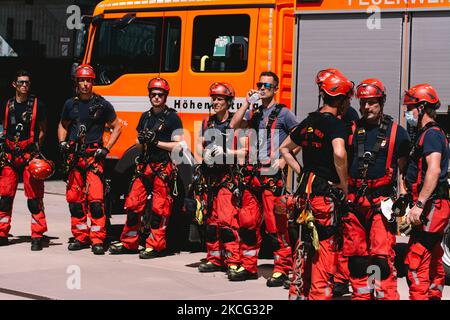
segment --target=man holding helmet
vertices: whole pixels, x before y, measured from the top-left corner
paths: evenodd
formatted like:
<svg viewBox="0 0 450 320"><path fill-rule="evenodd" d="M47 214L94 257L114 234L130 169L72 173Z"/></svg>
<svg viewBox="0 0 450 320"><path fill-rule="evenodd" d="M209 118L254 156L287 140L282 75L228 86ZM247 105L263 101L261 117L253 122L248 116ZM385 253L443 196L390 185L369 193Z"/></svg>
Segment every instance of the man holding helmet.
<svg viewBox="0 0 450 320"><path fill-rule="evenodd" d="M397 182L397 168L400 173L400 179L404 176L410 144L406 130L393 121L392 117L384 114L383 110L386 99L386 90L384 85L379 79L369 78L361 82L356 89L356 95L360 100L360 110L362 117L356 124L356 129L351 137L353 149L353 157L349 172L349 194L348 198L352 203L352 209L344 220L344 236L343 253L348 259L348 265L353 292L352 299L359 300L381 299L398 300L396 271L394 265L394 251L396 227L394 218L384 216L381 211L381 202L397 198L396 190ZM368 283L369 266L374 266L378 268L380 277L373 286ZM405 198L406 190L401 183L399 203Z"/></svg>
<svg viewBox="0 0 450 320"><path fill-rule="evenodd" d="M240 199L236 199L238 188L236 164L238 154L236 137L229 125L233 115L229 110L235 97L235 90L229 83L215 82L210 86L209 93L212 100L212 107L214 114L203 120L200 140L198 138L197 153L203 156L203 161L201 166L202 174L207 182L208 189L202 200L206 205L206 241L207 253L206 262L200 264L198 268L200 272L210 272L221 271L226 268L230 271L237 269L240 263L239 241L238 206ZM245 156L245 152L243 148L239 154Z"/></svg>
<svg viewBox="0 0 450 320"><path fill-rule="evenodd" d="M405 115L408 125L417 129L416 140L410 158L405 179L408 191L412 198L413 205L406 217L407 223L411 223L413 227L405 262L408 267L408 282L410 289L410 300L441 300L445 279L442 260L443 252L441 244L442 238L450 217L450 209L449 190L447 175L450 154L449 145L444 132L435 121L436 117L436 111L441 105L436 91L430 84L419 84L409 89L404 95L404 105L408 106Z"/></svg>
<svg viewBox="0 0 450 320"><path fill-rule="evenodd" d="M43 204L44 188L44 179L53 173L53 169L48 161L36 159L41 155L39 150L44 138L46 129L46 120L43 102L34 95L30 94L31 76L27 71L21 70L16 73L16 77L12 84L16 91L15 97L10 99L6 105L5 116L3 123L3 136L0 166L0 246L8 245L8 233L10 229L13 203L19 180L19 174L23 173L23 178L25 193L29 210L31 214L31 250L35 251L42 250L42 242L43 234L47 231L47 227ZM50 170L46 174L42 174L38 168L42 168Z"/></svg>
<svg viewBox="0 0 450 320"><path fill-rule="evenodd" d="M170 89L168 82L162 78L152 78L148 84L148 92L152 108L141 115L137 128L138 133L136 147L142 152L137 161L136 173L131 183L131 189L125 201L125 209L127 213L127 219L120 238L121 242L112 244L108 250L112 254L136 253L139 246L139 231L141 227L141 217L145 214L145 222L149 224L150 232L146 242L146 249L138 254L140 259L150 259L162 256L162 252L166 247L166 230L173 207L173 184L176 180L176 169L171 162L170 153L179 146L182 139L182 132L176 132L182 130L182 123L175 110L165 105Z"/></svg>
<svg viewBox="0 0 450 320"><path fill-rule="evenodd" d="M71 216L71 229L75 240L69 244L68 249L72 251L87 248L92 244L92 252L97 255L104 254L103 242L106 237L104 203L103 161L119 137L121 129L113 106L102 97L93 92L93 84L95 77L94 69L89 65L83 64L76 69L75 77L77 85L77 96L67 100L64 105L58 129L58 137L60 144L60 150L64 157L68 176L66 194ZM113 130L107 145L103 145L102 137L106 125ZM91 221L91 226L86 225L88 215Z"/></svg>

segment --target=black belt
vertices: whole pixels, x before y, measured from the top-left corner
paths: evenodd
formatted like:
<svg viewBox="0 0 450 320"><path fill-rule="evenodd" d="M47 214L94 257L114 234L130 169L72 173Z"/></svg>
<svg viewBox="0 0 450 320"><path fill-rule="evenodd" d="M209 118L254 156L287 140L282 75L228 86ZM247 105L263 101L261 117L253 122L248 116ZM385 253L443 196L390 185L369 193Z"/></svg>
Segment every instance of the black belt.
<svg viewBox="0 0 450 320"><path fill-rule="evenodd" d="M365 196L369 196L372 198L384 197L388 197L394 194L394 187L391 185L384 185L386 186L375 187L371 187L373 188L368 187L365 193ZM356 194L359 192L360 188L359 188L355 186L349 186L349 193Z"/></svg>
<svg viewBox="0 0 450 320"><path fill-rule="evenodd" d="M311 191L311 197L318 196L329 196L330 194L330 190L331 186L326 179L320 177L316 175L312 184ZM309 174L315 174L311 172L309 173L305 173L301 182L297 190L297 195L302 196L306 195L306 191L307 185L309 178Z"/></svg>

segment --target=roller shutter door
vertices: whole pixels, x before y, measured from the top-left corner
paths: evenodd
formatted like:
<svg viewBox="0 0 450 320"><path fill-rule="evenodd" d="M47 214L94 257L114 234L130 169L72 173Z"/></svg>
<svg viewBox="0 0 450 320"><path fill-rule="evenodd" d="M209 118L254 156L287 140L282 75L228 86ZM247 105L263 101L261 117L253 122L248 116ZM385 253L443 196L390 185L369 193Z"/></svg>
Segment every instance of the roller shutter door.
<svg viewBox="0 0 450 320"><path fill-rule="evenodd" d="M437 12L433 13L414 13L412 20L411 53L410 80L410 86L422 83L429 83L437 90L441 103L441 111L447 110L447 107L450 103L450 13L446 12Z"/></svg>
<svg viewBox="0 0 450 320"><path fill-rule="evenodd" d="M367 24L368 14L339 14L299 15L298 31L297 80L296 87L295 108L298 119L303 119L310 112L317 108L318 89L314 81L316 73L320 70L331 67L337 67L357 85L361 80L371 77L378 77L386 84L388 94L385 111L398 120L400 109L400 96L402 45L402 17L400 13L390 13L382 14L381 29L368 29ZM358 101L354 98L351 105L359 111Z"/></svg>

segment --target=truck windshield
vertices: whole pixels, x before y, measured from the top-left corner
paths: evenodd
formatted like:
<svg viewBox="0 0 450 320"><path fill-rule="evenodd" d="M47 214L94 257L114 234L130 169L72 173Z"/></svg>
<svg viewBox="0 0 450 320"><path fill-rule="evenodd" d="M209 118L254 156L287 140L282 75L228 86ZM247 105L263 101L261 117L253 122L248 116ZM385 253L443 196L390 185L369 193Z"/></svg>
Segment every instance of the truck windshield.
<svg viewBox="0 0 450 320"><path fill-rule="evenodd" d="M118 24L116 20L104 20L99 26L95 36L91 59L91 63L97 71L97 85L107 85L113 82L123 74L136 73L146 73L173 72L177 71L179 66L181 23L180 19L176 17L172 18L164 18L147 18L135 19L127 25ZM161 38L164 33L164 39Z"/></svg>

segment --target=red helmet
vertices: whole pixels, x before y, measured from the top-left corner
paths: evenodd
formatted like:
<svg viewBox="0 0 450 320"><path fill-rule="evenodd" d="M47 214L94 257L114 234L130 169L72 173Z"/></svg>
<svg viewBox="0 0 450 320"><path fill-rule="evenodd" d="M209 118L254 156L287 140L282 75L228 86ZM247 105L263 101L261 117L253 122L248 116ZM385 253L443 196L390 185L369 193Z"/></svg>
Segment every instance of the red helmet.
<svg viewBox="0 0 450 320"><path fill-rule="evenodd" d="M327 78L333 75L338 75L336 76L344 77L340 70L335 68L327 68L329 69L325 69L318 72L316 76L316 84L320 86L326 78Z"/></svg>
<svg viewBox="0 0 450 320"><path fill-rule="evenodd" d="M348 97L352 97L353 93L354 83L349 80L343 76L332 75L328 77L324 80L320 86L320 90L323 90L327 95L333 96L344 95Z"/></svg>
<svg viewBox="0 0 450 320"><path fill-rule="evenodd" d="M148 89L149 93L152 89L159 89L163 90L168 94L170 90L169 84L168 83L165 79L158 77L150 80L148 84Z"/></svg>
<svg viewBox="0 0 450 320"><path fill-rule="evenodd" d="M230 98L234 98L235 96L235 91L233 87L230 84L222 82L215 82L210 86L209 93L210 96L215 95L220 95L225 96Z"/></svg>
<svg viewBox="0 0 450 320"><path fill-rule="evenodd" d="M90 78L95 79L96 76L95 75L93 68L88 64L83 64L79 66L76 68L75 78Z"/></svg>
<svg viewBox="0 0 450 320"><path fill-rule="evenodd" d="M379 79L373 78L363 80L357 87L356 90L356 97L360 99L367 98L385 98L386 96L386 90L384 84Z"/></svg>
<svg viewBox="0 0 450 320"><path fill-rule="evenodd" d="M414 105L422 103L426 103L433 107L437 110L440 106L440 101L436 91L431 85L427 84L420 84L411 88L405 92L403 104L406 105Z"/></svg>
<svg viewBox="0 0 450 320"><path fill-rule="evenodd" d="M37 180L44 180L48 178L53 175L54 171L54 163L51 161L44 159L32 159L29 164L28 169L32 177Z"/></svg>

